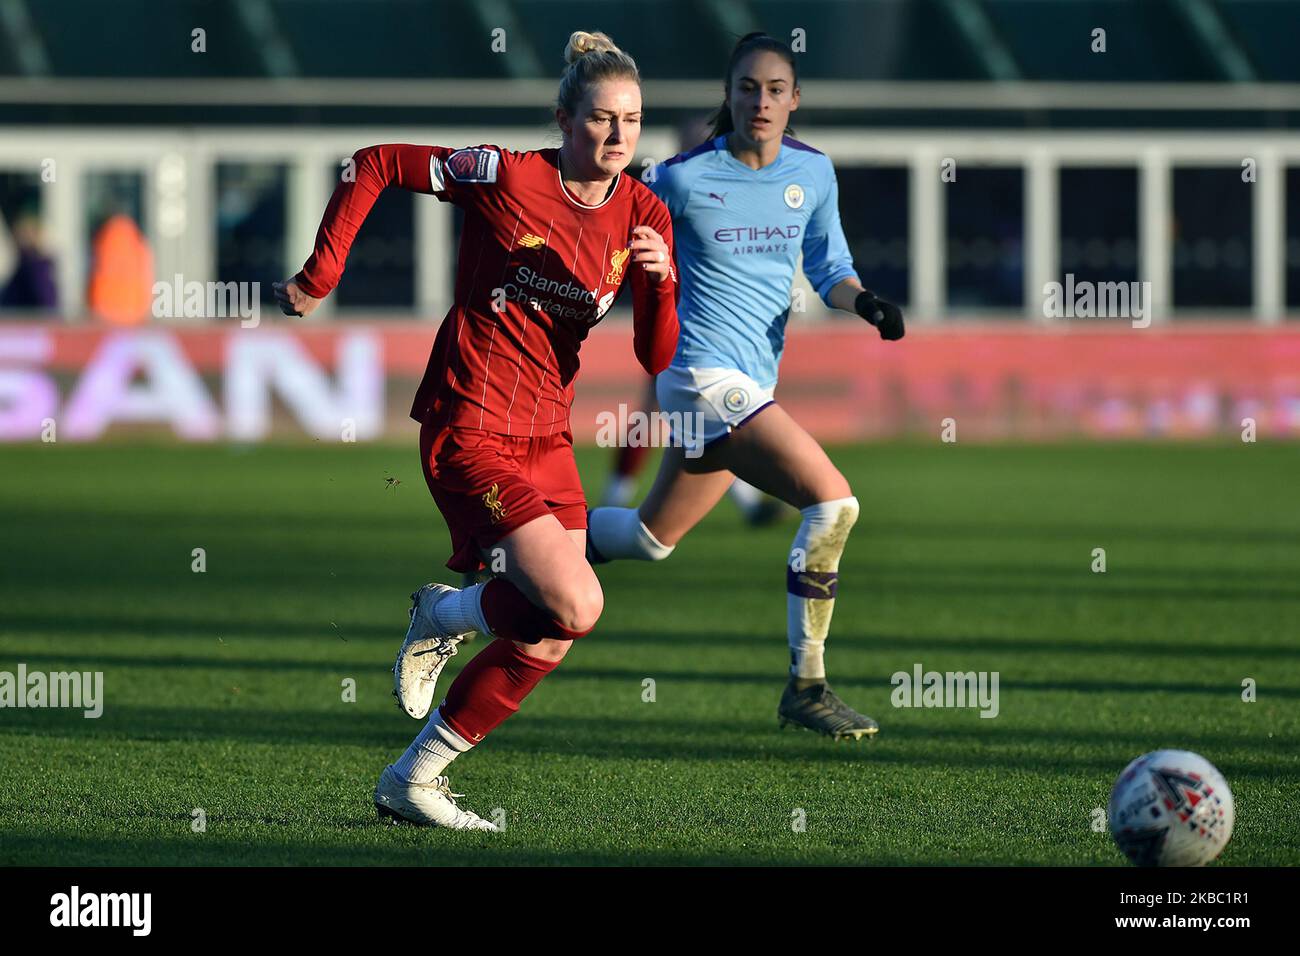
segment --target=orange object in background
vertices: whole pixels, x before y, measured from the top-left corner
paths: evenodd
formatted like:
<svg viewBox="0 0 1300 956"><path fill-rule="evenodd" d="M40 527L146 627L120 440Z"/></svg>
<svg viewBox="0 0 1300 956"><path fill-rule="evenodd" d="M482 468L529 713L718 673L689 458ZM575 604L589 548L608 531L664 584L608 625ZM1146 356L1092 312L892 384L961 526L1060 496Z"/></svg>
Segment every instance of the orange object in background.
<svg viewBox="0 0 1300 956"><path fill-rule="evenodd" d="M111 216L100 226L92 241L92 263L87 295L87 307L98 318L108 323L124 326L143 324L150 318L154 272L152 252L143 234L130 216L119 213Z"/></svg>

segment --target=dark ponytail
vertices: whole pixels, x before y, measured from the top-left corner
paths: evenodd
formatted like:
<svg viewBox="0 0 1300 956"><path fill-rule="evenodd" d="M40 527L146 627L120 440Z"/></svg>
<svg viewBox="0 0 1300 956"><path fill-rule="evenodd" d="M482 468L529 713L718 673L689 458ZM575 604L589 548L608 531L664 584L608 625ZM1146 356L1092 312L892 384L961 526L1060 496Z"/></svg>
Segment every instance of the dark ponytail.
<svg viewBox="0 0 1300 956"><path fill-rule="evenodd" d="M738 41L729 59L725 80L725 89L724 100L711 119L712 125L712 138L730 133L734 129L729 102L729 98L734 72L738 62L751 53L758 51L767 51L774 52L787 62L792 72L794 86L798 88L798 74L795 56L789 45L760 31L747 34ZM785 130L785 135L794 135L794 130L788 126Z"/></svg>

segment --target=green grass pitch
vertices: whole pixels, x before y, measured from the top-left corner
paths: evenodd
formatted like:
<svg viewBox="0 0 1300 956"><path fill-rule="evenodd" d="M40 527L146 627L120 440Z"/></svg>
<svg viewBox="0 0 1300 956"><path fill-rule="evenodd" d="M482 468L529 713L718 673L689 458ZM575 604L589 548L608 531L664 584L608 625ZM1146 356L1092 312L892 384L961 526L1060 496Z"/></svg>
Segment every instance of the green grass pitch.
<svg viewBox="0 0 1300 956"><path fill-rule="evenodd" d="M1091 824L1120 768L1143 751L1172 746L1200 751L1224 772L1237 798L1237 828L1221 864L1300 864L1300 828L1294 804L1300 772L1300 446L1259 444L1001 446L886 444L832 449L864 507L844 560L828 655L832 683L850 703L881 721L878 740L844 744L775 725L786 660L784 562L794 525L749 531L726 501L663 563L602 567L607 609L599 625L498 732L451 768L453 785L476 812L505 811L504 834L461 834L379 826L369 800L376 777L419 729L390 698L392 657L405 629L409 591L427 579L448 580L445 532L410 447L294 445L248 448L57 444L1 451L0 670L102 670L107 704L98 721L69 710L0 709L0 864L516 864L549 863L1121 864L1121 855ZM1000 672L1000 715L982 720L975 710L892 708L889 675L919 662L928 670ZM607 458L602 451L579 452L589 492L598 492ZM1093 548L1106 549L1107 573L1091 573ZM192 549L205 548L207 572L192 572ZM1242 702L1243 679L1257 681L1257 702ZM443 685L478 647L470 644L450 666ZM356 702L343 701L344 679L356 680ZM207 815L204 833L191 828L196 807ZM655 701L643 702L644 679L655 680Z"/></svg>

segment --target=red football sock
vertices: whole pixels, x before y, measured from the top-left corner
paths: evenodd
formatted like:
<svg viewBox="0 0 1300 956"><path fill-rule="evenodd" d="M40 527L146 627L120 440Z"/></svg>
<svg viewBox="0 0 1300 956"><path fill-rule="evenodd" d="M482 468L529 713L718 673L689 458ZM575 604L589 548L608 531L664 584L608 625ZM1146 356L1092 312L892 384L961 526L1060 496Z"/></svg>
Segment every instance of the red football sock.
<svg viewBox="0 0 1300 956"><path fill-rule="evenodd" d="M548 613L535 605L512 583L502 578L494 578L485 585L480 597L484 618L494 636L513 641L534 644L544 639L573 640L583 636L591 630L575 631L565 628Z"/></svg>
<svg viewBox="0 0 1300 956"><path fill-rule="evenodd" d="M560 663L528 656L509 639L495 639L470 661L453 682L440 709L443 720L467 741L477 743L506 719L517 711L521 702L545 676Z"/></svg>

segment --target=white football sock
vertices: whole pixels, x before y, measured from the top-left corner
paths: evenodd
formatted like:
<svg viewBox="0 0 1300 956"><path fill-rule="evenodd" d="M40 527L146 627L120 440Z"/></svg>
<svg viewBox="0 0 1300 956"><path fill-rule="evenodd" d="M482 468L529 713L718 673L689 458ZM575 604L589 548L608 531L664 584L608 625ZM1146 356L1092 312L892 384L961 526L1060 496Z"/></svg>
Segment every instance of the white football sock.
<svg viewBox="0 0 1300 956"><path fill-rule="evenodd" d="M448 594L439 600L433 609L432 615L439 628L448 633L457 634L474 631L485 637L493 637L484 616L481 604L481 596L487 581Z"/></svg>
<svg viewBox="0 0 1300 956"><path fill-rule="evenodd" d="M791 675L798 678L825 679L824 647L833 611L840 559L849 533L859 514L859 505L855 496L819 503L800 510L803 520L795 536L787 568L787 593L788 640L791 651Z"/></svg>
<svg viewBox="0 0 1300 956"><path fill-rule="evenodd" d="M444 773L448 765L460 754L472 749L473 745L449 727L441 717L440 709L435 709L420 733L393 766L398 776L411 783L427 784Z"/></svg>
<svg viewBox="0 0 1300 956"><path fill-rule="evenodd" d="M597 508L590 512L588 518L588 534L590 542L599 556L607 560L629 559L648 560L663 560L675 549L659 542L640 519L636 508Z"/></svg>

